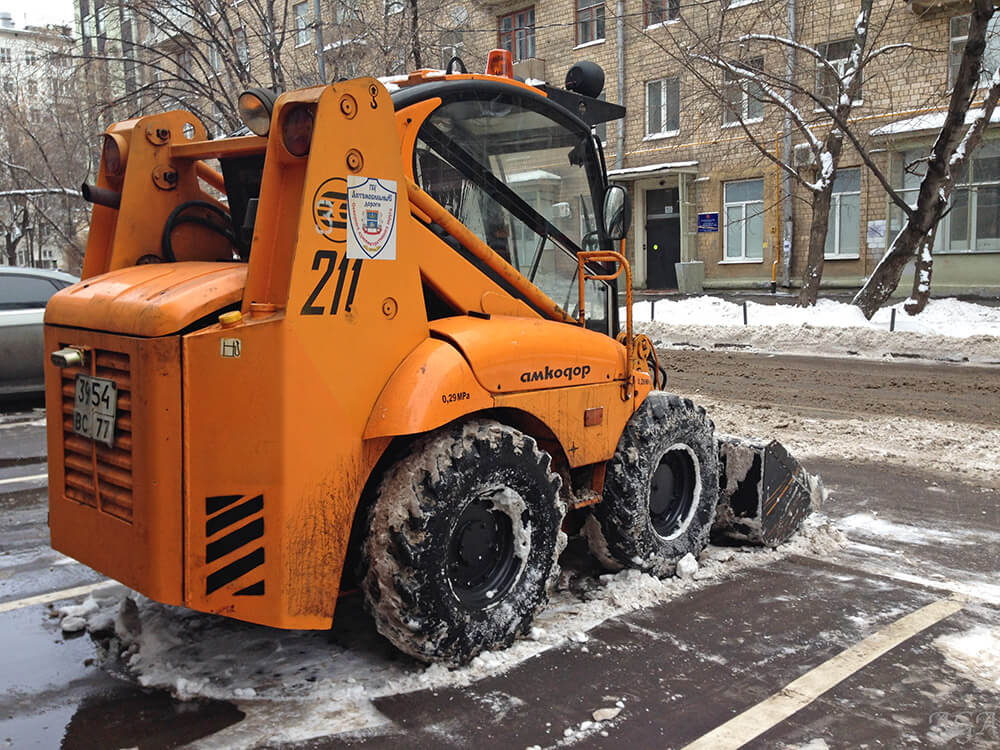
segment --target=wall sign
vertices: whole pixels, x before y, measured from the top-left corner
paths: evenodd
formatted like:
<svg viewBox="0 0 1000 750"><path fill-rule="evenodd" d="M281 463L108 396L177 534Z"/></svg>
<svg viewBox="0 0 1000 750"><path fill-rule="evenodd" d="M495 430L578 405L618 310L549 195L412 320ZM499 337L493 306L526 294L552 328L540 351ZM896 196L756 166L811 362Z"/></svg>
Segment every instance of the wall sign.
<svg viewBox="0 0 1000 750"><path fill-rule="evenodd" d="M708 213L698 213L697 232L719 232L719 212L710 212Z"/></svg>

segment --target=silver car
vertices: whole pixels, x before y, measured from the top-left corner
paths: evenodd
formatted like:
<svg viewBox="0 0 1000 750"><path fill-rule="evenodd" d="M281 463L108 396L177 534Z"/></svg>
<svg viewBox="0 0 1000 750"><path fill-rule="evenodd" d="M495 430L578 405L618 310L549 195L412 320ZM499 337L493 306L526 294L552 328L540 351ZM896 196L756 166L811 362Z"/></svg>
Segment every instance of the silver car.
<svg viewBox="0 0 1000 750"><path fill-rule="evenodd" d="M55 292L78 281L77 277L60 271L4 266L0 266L0 396L16 394L40 392L44 390L43 366L44 362L43 319L46 303Z"/></svg>

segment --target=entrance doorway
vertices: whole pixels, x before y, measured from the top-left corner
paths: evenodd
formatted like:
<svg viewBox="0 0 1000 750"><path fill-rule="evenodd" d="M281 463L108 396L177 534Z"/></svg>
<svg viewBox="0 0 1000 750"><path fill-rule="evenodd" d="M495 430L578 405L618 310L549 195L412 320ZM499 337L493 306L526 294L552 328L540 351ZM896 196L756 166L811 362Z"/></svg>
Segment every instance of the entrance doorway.
<svg viewBox="0 0 1000 750"><path fill-rule="evenodd" d="M675 264L681 260L681 246L679 192L678 188L659 188L645 191L645 216L647 287L653 289L677 289L677 280Z"/></svg>

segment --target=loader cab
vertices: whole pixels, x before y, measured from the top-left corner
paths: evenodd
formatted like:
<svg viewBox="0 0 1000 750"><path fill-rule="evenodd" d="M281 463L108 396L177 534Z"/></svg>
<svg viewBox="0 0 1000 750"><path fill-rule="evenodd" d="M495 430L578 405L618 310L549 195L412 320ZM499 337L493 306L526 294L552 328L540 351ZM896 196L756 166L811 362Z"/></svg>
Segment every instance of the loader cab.
<svg viewBox="0 0 1000 750"><path fill-rule="evenodd" d="M479 78L430 82L408 87L392 95L396 109L415 130L410 154L403 154L415 182L525 277L575 318L578 313L577 253L582 250L613 249L603 227L602 202L606 186L600 146L587 123L533 87ZM617 332L616 289L606 281L586 281L587 327L612 335Z"/></svg>

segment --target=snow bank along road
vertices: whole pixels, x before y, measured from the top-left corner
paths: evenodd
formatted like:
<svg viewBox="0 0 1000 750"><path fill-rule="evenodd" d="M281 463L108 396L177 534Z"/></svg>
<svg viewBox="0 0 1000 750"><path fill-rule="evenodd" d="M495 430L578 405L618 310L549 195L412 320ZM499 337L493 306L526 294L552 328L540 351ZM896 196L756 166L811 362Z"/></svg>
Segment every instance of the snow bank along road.
<svg viewBox="0 0 1000 750"><path fill-rule="evenodd" d="M673 389L704 402L723 432L778 436L832 487L824 512L836 529L818 523L779 553L710 547L693 579L661 582L630 574L601 577L578 548L570 547L559 593L531 636L508 652L484 655L463 670L427 669L396 655L371 633L356 601L346 600L331 634L286 634L144 603L118 616L124 592L118 586L94 591L86 605L69 614L117 623L120 634L103 669L89 637L63 637L54 610L32 598L52 591L101 582L98 575L46 549L44 487L38 479L0 485L0 642L4 688L0 703L0 740L20 746L97 746L290 747L579 747L735 748L996 747L1000 704L1000 543L1000 472L997 461L1000 367L753 355L728 352L663 350ZM2 451L37 458L33 463L0 462L0 480L40 474L38 415L15 414L0 422ZM55 604L56 609L85 601L80 597Z"/></svg>

